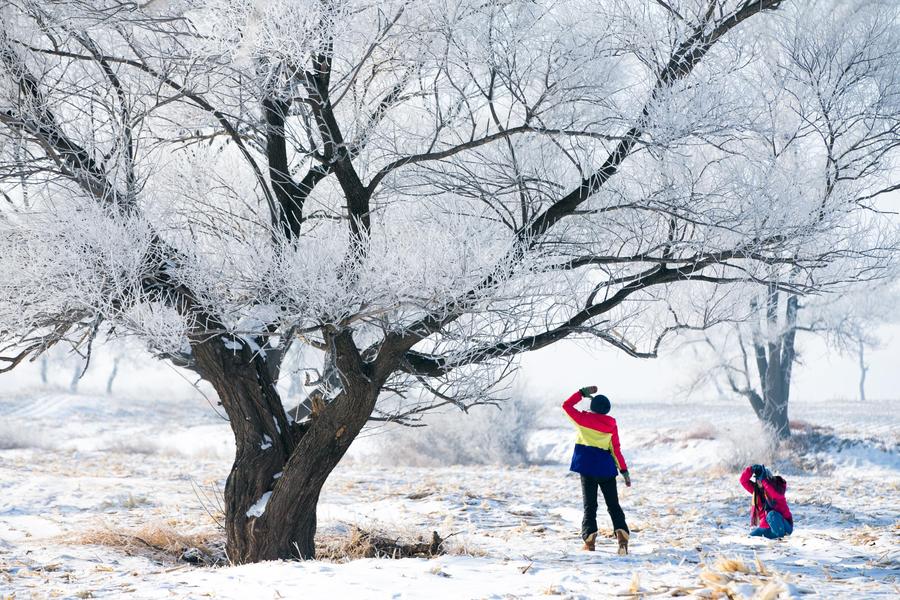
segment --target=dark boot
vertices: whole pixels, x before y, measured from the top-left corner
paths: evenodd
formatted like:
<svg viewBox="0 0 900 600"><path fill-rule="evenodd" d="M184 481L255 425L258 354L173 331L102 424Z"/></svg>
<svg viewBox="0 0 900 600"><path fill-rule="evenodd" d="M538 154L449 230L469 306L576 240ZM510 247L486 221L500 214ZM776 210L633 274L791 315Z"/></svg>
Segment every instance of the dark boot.
<svg viewBox="0 0 900 600"><path fill-rule="evenodd" d="M628 547L629 533L622 529L615 530L615 535L617 539L618 545L618 555L628 555Z"/></svg>

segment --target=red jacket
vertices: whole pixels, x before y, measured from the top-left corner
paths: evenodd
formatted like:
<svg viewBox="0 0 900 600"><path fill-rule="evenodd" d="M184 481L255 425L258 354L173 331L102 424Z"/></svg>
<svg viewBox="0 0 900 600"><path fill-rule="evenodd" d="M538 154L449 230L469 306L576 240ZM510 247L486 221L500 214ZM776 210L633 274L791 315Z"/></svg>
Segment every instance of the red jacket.
<svg viewBox="0 0 900 600"><path fill-rule="evenodd" d="M563 403L562 407L578 429L578 433L570 469L581 474L596 477L615 477L618 472L627 472L627 465L621 452L616 420L609 416L591 412L578 410L575 406L582 399L581 392L576 392Z"/></svg>
<svg viewBox="0 0 900 600"><path fill-rule="evenodd" d="M751 523L758 518L760 528L770 528L765 517L770 510L775 510L788 522L793 523L792 515L785 498L786 484L784 489L779 491L768 478L764 478L760 483L763 494L756 494L756 501L751 508ZM740 484L753 495L757 488L750 480L752 475L751 468L747 467L740 476Z"/></svg>

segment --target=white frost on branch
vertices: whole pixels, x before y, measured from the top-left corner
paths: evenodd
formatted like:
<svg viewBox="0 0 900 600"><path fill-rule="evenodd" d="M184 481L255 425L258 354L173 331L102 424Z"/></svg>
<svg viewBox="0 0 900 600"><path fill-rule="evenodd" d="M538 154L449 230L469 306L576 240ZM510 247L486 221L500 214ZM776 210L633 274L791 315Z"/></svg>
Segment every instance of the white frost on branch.
<svg viewBox="0 0 900 600"><path fill-rule="evenodd" d="M223 341L223 345L228 349L233 351L237 351L241 350L242 346L241 342L231 338L225 338Z"/></svg>
<svg viewBox="0 0 900 600"><path fill-rule="evenodd" d="M281 356L302 345L309 350L328 402L341 394L328 335L349 330L365 361L373 361L384 341L413 333L419 364L404 363L391 374L380 406L394 414L421 407L426 395L444 404L499 396L513 356L561 336L602 340L632 353L652 355L661 336L675 327L700 327L731 318L743 285L773 283L801 294L843 289L880 276L900 245L896 224L878 211L883 191L893 188L900 127L897 7L869 2L784 2L723 33L693 70L667 69L680 43L699 32L709 32L734 10L773 2L576 0L566 2L217 0L105 12L106 3L22 3L0 7L5 24L0 69L0 192L0 340L4 349L23 344L37 352L62 337L81 344L101 322L117 333L138 335L164 356L185 358L200 341L214 339L232 351L245 345L277 379ZM352 207L347 190L358 180L366 211ZM109 60L99 61L71 31L83 32ZM604 182L581 199L577 195L601 175ZM302 204L293 228L283 213ZM273 106L284 127L265 124ZM275 169L281 144L286 172Z"/></svg>

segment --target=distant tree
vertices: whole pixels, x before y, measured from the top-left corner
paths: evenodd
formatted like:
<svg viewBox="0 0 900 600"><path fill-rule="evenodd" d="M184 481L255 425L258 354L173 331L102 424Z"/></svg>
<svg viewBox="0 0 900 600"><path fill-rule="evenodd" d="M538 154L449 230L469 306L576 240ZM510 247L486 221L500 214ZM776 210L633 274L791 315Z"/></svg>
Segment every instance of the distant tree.
<svg viewBox="0 0 900 600"><path fill-rule="evenodd" d="M107 378L106 386L105 390L107 395L112 395L113 385L118 375L119 371L119 366L122 359L123 358L121 354L118 354L113 357L113 365Z"/></svg>
<svg viewBox="0 0 900 600"><path fill-rule="evenodd" d="M748 400L758 419L780 439L790 437L788 410L795 368L803 365L796 335L814 335L825 341L832 350L856 357L860 375L858 385L860 399L865 401L865 381L868 370L864 352L877 346L879 341L874 331L881 325L890 322L892 316L884 310L897 305L888 298L896 298L888 284L862 285L852 293L803 298L796 295L784 296L774 289L765 299L765 309L754 300L745 319L716 327L698 334L688 334L686 345L699 350L695 356L701 372L691 386L691 393L710 383L726 394L735 394Z"/></svg>
<svg viewBox="0 0 900 600"><path fill-rule="evenodd" d="M773 95L771 118L788 122L788 136L772 138L771 153L803 166L781 191L784 197L822 204L817 219L829 220L828 205L849 203L879 213L879 200L900 188L895 168L900 139L900 79L898 75L898 22L896 13L884 4L838 3L826 11L812 5L784 31L782 61L776 75L783 84ZM797 360L796 335L799 330L823 333L835 348L857 352L861 368L860 397L865 397L865 347L875 344L868 321L879 318L876 309L868 302L847 303L828 299L812 301L808 316L802 295L769 281L760 291L750 291L748 320L723 336L705 338L731 390L747 398L759 418L780 438L790 437L789 408L792 372ZM832 267L854 273L858 265L853 260L833 262ZM868 274L874 280L889 278L890 272L881 271ZM842 285L842 294L853 293L853 285ZM875 287L868 285L863 292L871 294ZM830 227L848 226L834 221ZM786 98L789 109L779 104Z"/></svg>
<svg viewBox="0 0 900 600"><path fill-rule="evenodd" d="M861 402L866 402L866 380L870 367L866 357L866 351L879 348L881 341L877 330L885 325L895 324L898 320L896 309L900 304L900 293L895 282L900 280L900 264L893 271L895 275L882 285L872 286L861 286L852 293L838 296L830 299L817 308L816 316L805 330L822 335L830 348L842 354L852 356L856 360L859 374L858 385L858 397Z"/></svg>
<svg viewBox="0 0 900 600"><path fill-rule="evenodd" d="M895 247L878 216L838 173L827 195L815 183L821 161L845 165L842 153L823 158L803 119L812 111L788 67L814 40L788 37L804 12L778 0L685 0L457 1L201 0L140 5L112 0L14 0L0 6L0 175L6 201L0 214L0 336L7 370L65 340L86 349L99 334L139 334L157 355L195 370L215 388L234 432L237 454L225 488L227 552L234 563L315 555L316 506L322 486L364 425L374 419L409 422L437 406L467 407L489 401L518 354L573 336L599 338L635 356L653 356L667 333L717 322L728 291L748 280L784 294L809 293L876 273ZM276 387L284 358L296 343L313 348L321 362L311 395L287 412ZM815 63L829 66L843 57L808 54ZM895 10L865 2L870 14ZM839 114L832 125L855 128Z"/></svg>
<svg viewBox="0 0 900 600"><path fill-rule="evenodd" d="M106 379L105 392L108 396L112 394L114 385L120 374L120 369L125 366L140 362L143 357L143 352L127 341L123 340L112 340L105 343L103 349L104 358L113 361Z"/></svg>
<svg viewBox="0 0 900 600"><path fill-rule="evenodd" d="M65 388L72 393L77 393L80 382L86 367L85 357L69 348L59 345L40 355L38 375L42 386L49 386L54 378L53 385L59 385L59 377L61 376L65 382Z"/></svg>

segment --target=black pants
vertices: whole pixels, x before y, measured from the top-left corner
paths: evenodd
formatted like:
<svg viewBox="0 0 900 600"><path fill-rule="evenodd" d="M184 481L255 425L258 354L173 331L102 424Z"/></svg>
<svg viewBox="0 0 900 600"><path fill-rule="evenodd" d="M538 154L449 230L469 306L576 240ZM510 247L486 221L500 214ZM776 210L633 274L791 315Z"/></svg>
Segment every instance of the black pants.
<svg viewBox="0 0 900 600"><path fill-rule="evenodd" d="M597 522L598 496L598 487L602 492L614 529L622 529L629 532L624 513L619 503L616 482L616 477L602 478L581 475L584 511L582 526L582 538L585 539L591 534L598 531Z"/></svg>

